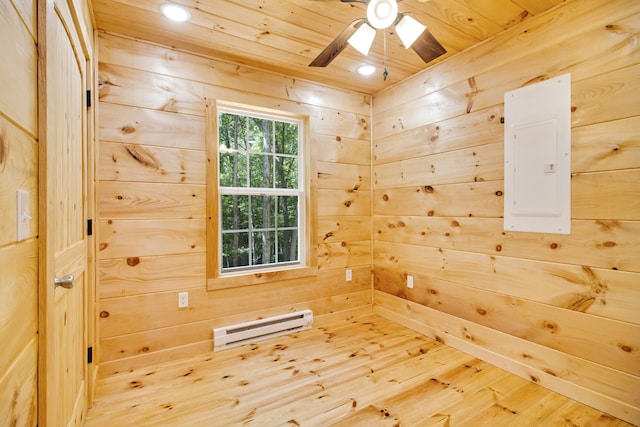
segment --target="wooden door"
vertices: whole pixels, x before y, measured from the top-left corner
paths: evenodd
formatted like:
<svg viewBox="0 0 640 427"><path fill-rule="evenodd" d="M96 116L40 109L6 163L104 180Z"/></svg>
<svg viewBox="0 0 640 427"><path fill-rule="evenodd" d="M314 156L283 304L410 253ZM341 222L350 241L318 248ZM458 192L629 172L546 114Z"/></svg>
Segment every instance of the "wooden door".
<svg viewBox="0 0 640 427"><path fill-rule="evenodd" d="M85 73L87 63L70 10L65 0L49 0L42 2L39 25L44 27L39 37L41 66L39 79L40 89L40 189L40 235L41 239L40 316L39 426L74 426L83 424L87 406L86 322L87 274L86 204L87 170L86 158L87 148ZM56 279L63 281L56 284Z"/></svg>

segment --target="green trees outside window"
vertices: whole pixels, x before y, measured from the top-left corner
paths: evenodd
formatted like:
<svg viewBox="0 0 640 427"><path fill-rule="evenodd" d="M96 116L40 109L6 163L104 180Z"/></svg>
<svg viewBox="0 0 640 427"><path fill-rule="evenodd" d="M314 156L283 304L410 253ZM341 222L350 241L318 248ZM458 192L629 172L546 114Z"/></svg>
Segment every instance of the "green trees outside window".
<svg viewBox="0 0 640 427"><path fill-rule="evenodd" d="M220 110L218 116L219 189L221 248L221 266L223 272L251 268L284 264L298 264L300 260L301 207L304 197L300 176L300 147L302 135L302 122L288 119L231 110Z"/></svg>

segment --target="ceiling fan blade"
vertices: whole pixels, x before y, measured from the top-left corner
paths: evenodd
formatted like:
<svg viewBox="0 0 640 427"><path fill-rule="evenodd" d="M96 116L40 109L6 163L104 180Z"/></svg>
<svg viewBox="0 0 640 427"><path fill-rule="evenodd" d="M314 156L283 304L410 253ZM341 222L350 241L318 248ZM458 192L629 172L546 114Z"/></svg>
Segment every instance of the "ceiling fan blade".
<svg viewBox="0 0 640 427"><path fill-rule="evenodd" d="M339 54L346 48L349 39L355 32L366 20L366 18L361 18L354 21L348 26L313 60L309 65L313 67L326 67Z"/></svg>
<svg viewBox="0 0 640 427"><path fill-rule="evenodd" d="M426 63L428 63L434 59L446 53L446 50L430 32L426 28L423 33L414 42L411 47L421 58Z"/></svg>

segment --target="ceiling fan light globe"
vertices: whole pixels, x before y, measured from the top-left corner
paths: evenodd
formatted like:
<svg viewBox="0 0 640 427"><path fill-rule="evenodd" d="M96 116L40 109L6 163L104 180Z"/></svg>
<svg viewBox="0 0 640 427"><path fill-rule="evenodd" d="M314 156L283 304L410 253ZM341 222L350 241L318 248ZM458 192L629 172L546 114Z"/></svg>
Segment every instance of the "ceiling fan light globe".
<svg viewBox="0 0 640 427"><path fill-rule="evenodd" d="M375 28L380 29L384 29L390 26L395 22L398 12L397 0L370 0L367 9L367 21Z"/></svg>
<svg viewBox="0 0 640 427"><path fill-rule="evenodd" d="M364 22L348 40L347 40L349 44L361 53L366 56L367 56L376 34L375 30L365 23Z"/></svg>
<svg viewBox="0 0 640 427"><path fill-rule="evenodd" d="M408 49L418 38L425 31L426 27L422 24L413 18L405 14L402 19L396 24L395 29L398 36L401 40L404 46Z"/></svg>

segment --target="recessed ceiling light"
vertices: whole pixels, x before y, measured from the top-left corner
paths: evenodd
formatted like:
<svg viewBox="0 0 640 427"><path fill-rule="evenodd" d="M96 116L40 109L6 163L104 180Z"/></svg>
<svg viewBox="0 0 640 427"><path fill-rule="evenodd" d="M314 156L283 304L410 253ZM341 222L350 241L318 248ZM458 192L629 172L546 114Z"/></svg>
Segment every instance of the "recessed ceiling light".
<svg viewBox="0 0 640 427"><path fill-rule="evenodd" d="M367 64L364 64L357 67L356 71L361 75L365 76L369 76L373 74L376 70L375 66Z"/></svg>
<svg viewBox="0 0 640 427"><path fill-rule="evenodd" d="M178 22L184 22L190 20L191 15L187 9L181 6L174 4L166 3L161 6L161 10L164 16L171 20Z"/></svg>

